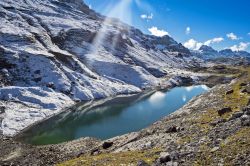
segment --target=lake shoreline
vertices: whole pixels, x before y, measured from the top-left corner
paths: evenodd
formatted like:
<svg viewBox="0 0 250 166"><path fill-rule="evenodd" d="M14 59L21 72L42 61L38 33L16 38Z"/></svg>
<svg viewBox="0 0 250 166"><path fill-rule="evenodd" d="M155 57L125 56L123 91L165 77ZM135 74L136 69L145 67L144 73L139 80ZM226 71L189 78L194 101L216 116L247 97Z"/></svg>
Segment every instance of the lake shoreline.
<svg viewBox="0 0 250 166"><path fill-rule="evenodd" d="M80 140L71 141L56 145L38 146L34 146L17 142L10 137L5 137L7 136L0 135L1 143L1 149L0 151L4 154L3 156L5 159L9 157L14 152L18 152L18 155L13 157L15 159L10 161L13 163L25 164L25 162L39 165L43 165L45 163L50 164L48 165L54 164L65 161L69 159L77 157L83 154L86 154L91 152L102 145L102 141L91 138L79 139ZM83 148L78 148L75 146L79 145L85 144L85 146L88 141L92 145L89 145ZM62 148L58 148L60 147L64 147L70 145L71 145L73 149L69 150ZM207 84L212 85L210 84L215 85L217 81L211 83L211 80L207 80ZM9 160L4 160L2 157L2 163L9 163ZM154 125L149 126L149 128L160 122L161 120L160 120L153 124ZM22 152L15 151L21 148ZM166 118L174 116L173 115L173 114L170 115ZM144 132L148 128L141 130ZM132 136L131 140L132 142L134 136ZM228 82L228 78L224 80ZM115 138L119 140L119 136ZM205 81L203 81L202 84L205 84ZM190 101L187 105L191 102L192 101ZM137 137L135 140L138 139ZM217 79L220 80L222 79ZM180 111L175 111L178 112ZM41 156L42 153L42 158ZM30 160L28 161L25 160Z"/></svg>
<svg viewBox="0 0 250 166"><path fill-rule="evenodd" d="M159 120L177 110L194 97L206 92L209 88L204 85L196 85L192 86L183 86L170 89L149 91L135 95L125 96L120 96L108 99L99 100L88 103L79 104L78 106L75 106L61 114L40 123L21 133L14 138L19 141L29 143L36 145L41 145L54 144L81 138L82 137L94 137L103 140L128 133L138 131Z"/></svg>

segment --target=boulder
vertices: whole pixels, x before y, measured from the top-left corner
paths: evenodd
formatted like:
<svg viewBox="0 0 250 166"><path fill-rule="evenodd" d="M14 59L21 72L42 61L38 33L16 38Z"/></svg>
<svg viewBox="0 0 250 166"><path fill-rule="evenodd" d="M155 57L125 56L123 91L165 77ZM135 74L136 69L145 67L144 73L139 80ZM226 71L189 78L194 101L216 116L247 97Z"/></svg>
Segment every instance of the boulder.
<svg viewBox="0 0 250 166"><path fill-rule="evenodd" d="M247 83L241 83L240 86L242 87L247 85Z"/></svg>
<svg viewBox="0 0 250 166"><path fill-rule="evenodd" d="M250 89L249 88L245 88L241 90L241 93L245 93L250 94Z"/></svg>
<svg viewBox="0 0 250 166"><path fill-rule="evenodd" d="M160 163L165 163L171 161L171 157L169 153L167 152L163 152L159 154L161 155L160 156L159 159Z"/></svg>
<svg viewBox="0 0 250 166"><path fill-rule="evenodd" d="M227 108L223 108L217 111L219 115L220 116L224 115L226 113L232 112L232 109L229 107L225 107Z"/></svg>
<svg viewBox="0 0 250 166"><path fill-rule="evenodd" d="M242 110L245 115L250 115L250 106L246 107L245 106Z"/></svg>
<svg viewBox="0 0 250 166"><path fill-rule="evenodd" d="M171 133L178 132L178 127L175 126L171 126L167 128L166 133Z"/></svg>
<svg viewBox="0 0 250 166"><path fill-rule="evenodd" d="M7 107L3 106L0 106L0 114L6 113L5 112L5 108Z"/></svg>
<svg viewBox="0 0 250 166"><path fill-rule="evenodd" d="M250 126L250 116L248 115L243 115L241 118L241 125L244 126Z"/></svg>
<svg viewBox="0 0 250 166"><path fill-rule="evenodd" d="M104 142L102 146L104 148L102 149L107 149L111 147L113 144L113 142Z"/></svg>
<svg viewBox="0 0 250 166"><path fill-rule="evenodd" d="M243 115L244 115L244 112L240 111L241 112L237 112L233 114L232 115L229 120L233 120L239 118Z"/></svg>
<svg viewBox="0 0 250 166"><path fill-rule="evenodd" d="M100 150L97 148L91 150L91 155L96 155L100 153ZM80 156L79 155L79 157L80 157Z"/></svg>
<svg viewBox="0 0 250 166"><path fill-rule="evenodd" d="M230 91L229 89L226 93L226 95L232 94L234 91L232 88Z"/></svg>

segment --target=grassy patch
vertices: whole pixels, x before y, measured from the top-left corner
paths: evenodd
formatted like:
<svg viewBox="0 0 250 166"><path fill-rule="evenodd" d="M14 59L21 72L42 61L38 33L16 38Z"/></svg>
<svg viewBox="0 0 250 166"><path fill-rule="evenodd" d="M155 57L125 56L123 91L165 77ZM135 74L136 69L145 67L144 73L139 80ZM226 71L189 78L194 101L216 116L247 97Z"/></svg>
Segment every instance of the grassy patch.
<svg viewBox="0 0 250 166"><path fill-rule="evenodd" d="M219 156L224 159L225 163L230 163L233 158L238 155L239 156L246 154L250 152L250 127L247 127L240 129L237 133L229 137L222 143L220 147L220 151L216 153Z"/></svg>
<svg viewBox="0 0 250 166"><path fill-rule="evenodd" d="M162 151L159 149L151 149L153 150L139 151L134 151L115 153L104 153L97 155L89 155L83 156L60 164L57 166L80 166L84 165L85 166L89 166L93 165L97 166L110 165L108 166L128 165L137 165L137 162L141 160L142 160L148 163L148 164L152 164L159 156L159 153Z"/></svg>
<svg viewBox="0 0 250 166"><path fill-rule="evenodd" d="M246 105L247 105L249 97L250 96L246 93L240 93L240 92L242 89L240 85L240 84L245 81L242 80L238 82L233 85L232 88L234 92L233 93L229 95L225 95L224 99L225 103L225 106L230 107L235 111L239 110L242 107Z"/></svg>

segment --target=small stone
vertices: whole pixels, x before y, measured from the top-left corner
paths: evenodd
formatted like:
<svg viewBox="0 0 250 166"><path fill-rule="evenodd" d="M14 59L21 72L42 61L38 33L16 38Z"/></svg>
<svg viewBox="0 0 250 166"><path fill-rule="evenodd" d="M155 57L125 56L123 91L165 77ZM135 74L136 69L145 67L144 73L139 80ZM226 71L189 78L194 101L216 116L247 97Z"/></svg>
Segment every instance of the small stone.
<svg viewBox="0 0 250 166"><path fill-rule="evenodd" d="M242 87L247 85L247 83L241 83L240 86Z"/></svg>
<svg viewBox="0 0 250 166"><path fill-rule="evenodd" d="M77 98L74 98L76 99L72 99L77 103L81 102L81 100Z"/></svg>
<svg viewBox="0 0 250 166"><path fill-rule="evenodd" d="M178 152L174 151L173 153L172 151L170 155L171 159L172 160L178 160L180 156Z"/></svg>
<svg viewBox="0 0 250 166"><path fill-rule="evenodd" d="M241 125L244 126L250 126L250 116L248 115L243 115L241 118Z"/></svg>
<svg viewBox="0 0 250 166"><path fill-rule="evenodd" d="M4 69L1 70L2 73L7 74L10 72L8 70L4 68Z"/></svg>
<svg viewBox="0 0 250 166"><path fill-rule="evenodd" d="M49 84L48 82L46 86L49 88L55 89L54 88L54 83L53 82L49 82Z"/></svg>
<svg viewBox="0 0 250 166"><path fill-rule="evenodd" d="M219 147L215 147L211 149L211 151L212 153L217 151L218 149L219 151Z"/></svg>
<svg viewBox="0 0 250 166"><path fill-rule="evenodd" d="M152 142L148 142L145 144L145 148L149 149L150 148L152 147Z"/></svg>
<svg viewBox="0 0 250 166"><path fill-rule="evenodd" d="M137 166L151 166L149 164L142 160L139 160L137 164Z"/></svg>
<svg viewBox="0 0 250 166"><path fill-rule="evenodd" d="M228 120L225 119L218 119L210 123L211 126L216 126L217 124L224 123Z"/></svg>
<svg viewBox="0 0 250 166"><path fill-rule="evenodd" d="M233 89L228 91L227 90L226 95L232 94L234 91Z"/></svg>
<svg viewBox="0 0 250 166"><path fill-rule="evenodd" d="M99 149L97 147L95 150L94 148L91 152L91 155L95 155L100 153Z"/></svg>
<svg viewBox="0 0 250 166"><path fill-rule="evenodd" d="M250 106L246 107L245 107L241 110L243 111L245 115L250 115Z"/></svg>
<svg viewBox="0 0 250 166"><path fill-rule="evenodd" d="M233 114L232 115L229 120L233 120L239 118L243 115L244 115L244 112L237 112Z"/></svg>
<svg viewBox="0 0 250 166"><path fill-rule="evenodd" d="M167 166L178 166L178 162L169 161L171 162L167 162L166 165Z"/></svg>
<svg viewBox="0 0 250 166"><path fill-rule="evenodd" d="M102 149L107 149L111 147L113 144L113 142L104 142L102 146L104 148Z"/></svg>
<svg viewBox="0 0 250 166"><path fill-rule="evenodd" d="M161 163L165 163L171 161L171 158L169 153L167 152L164 152L160 153L160 158L159 159Z"/></svg>
<svg viewBox="0 0 250 166"><path fill-rule="evenodd" d="M250 94L250 92L249 88L243 88L245 89L241 90L241 93L245 93Z"/></svg>
<svg viewBox="0 0 250 166"><path fill-rule="evenodd" d="M5 112L5 108L7 107L3 106L0 106L0 114L6 113Z"/></svg>
<svg viewBox="0 0 250 166"><path fill-rule="evenodd" d="M225 108L224 108L217 111L219 115L220 116L221 116L226 113L232 112L232 109L229 107Z"/></svg>

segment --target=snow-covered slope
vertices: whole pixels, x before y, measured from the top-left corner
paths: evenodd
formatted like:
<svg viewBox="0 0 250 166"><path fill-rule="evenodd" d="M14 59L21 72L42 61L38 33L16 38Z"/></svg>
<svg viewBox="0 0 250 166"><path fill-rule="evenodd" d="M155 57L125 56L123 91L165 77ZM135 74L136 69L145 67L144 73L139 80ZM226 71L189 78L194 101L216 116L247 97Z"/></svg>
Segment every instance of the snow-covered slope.
<svg viewBox="0 0 250 166"><path fill-rule="evenodd" d="M106 18L89 9L81 0L0 0L0 100L3 106L5 113L3 117L1 128L4 134L8 135L12 135L20 130L36 121L58 112L62 108L71 105L76 101L88 100L121 94L126 94L137 93L145 88L157 86L163 82L161 78L168 74L168 70L175 71L186 70L200 65L202 61L198 58L193 58L188 50L168 36L158 37L146 35L134 28L122 23L115 19ZM32 118L35 111L35 116L40 118Z"/></svg>

